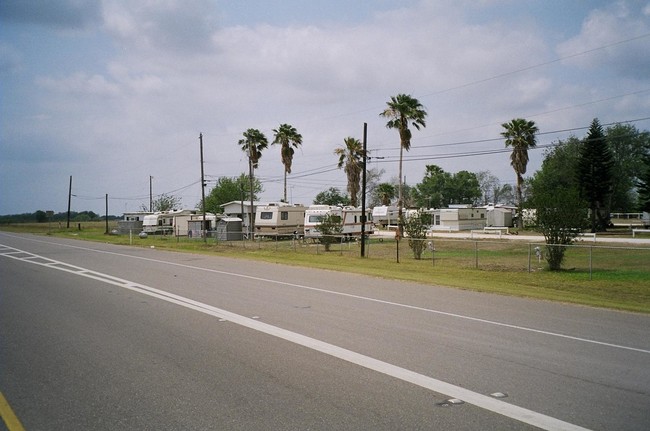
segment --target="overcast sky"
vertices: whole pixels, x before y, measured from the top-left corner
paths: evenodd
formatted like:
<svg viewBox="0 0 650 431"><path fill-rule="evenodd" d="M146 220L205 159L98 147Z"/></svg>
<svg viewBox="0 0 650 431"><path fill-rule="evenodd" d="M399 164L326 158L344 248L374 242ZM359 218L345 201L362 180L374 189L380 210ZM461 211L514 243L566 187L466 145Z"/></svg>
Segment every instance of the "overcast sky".
<svg viewBox="0 0 650 431"><path fill-rule="evenodd" d="M247 173L247 160L237 143L247 128L258 128L272 141L274 129L284 122L295 126L303 137L303 147L295 153L288 194L293 203L310 204L317 193L333 186L346 191L346 178L333 152L348 135L362 140L363 124L368 123L369 168L384 169L383 181L397 180L399 143L397 131L385 129L386 120L378 116L391 96L404 92L418 99L428 110L427 128L413 132L412 150L405 155L404 174L409 185L421 182L427 164L437 164L447 172L488 170L507 184L516 180L500 135L501 124L519 116L536 122L540 130L538 149L530 152L529 176L540 167L545 146L571 136L583 137L593 117L603 124L631 121L640 130L650 130L650 1L523 0L380 0L351 2L342 0L57 0L1 0L0 5L0 214L67 209L69 178L73 176L72 210L105 213L105 195L109 194L109 214L138 210L149 201L149 177L153 177L153 195L165 193L180 197L184 207L194 208L201 199L199 133L203 134L206 179ZM257 174L264 184L263 201L278 201L282 196L283 167L278 146L270 146L263 154Z"/></svg>

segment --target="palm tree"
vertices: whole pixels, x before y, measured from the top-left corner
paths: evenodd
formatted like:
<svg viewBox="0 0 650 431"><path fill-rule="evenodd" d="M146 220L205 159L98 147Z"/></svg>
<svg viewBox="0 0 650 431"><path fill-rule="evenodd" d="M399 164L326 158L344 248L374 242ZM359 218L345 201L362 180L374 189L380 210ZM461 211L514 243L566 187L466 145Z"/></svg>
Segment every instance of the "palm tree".
<svg viewBox="0 0 650 431"><path fill-rule="evenodd" d="M254 239L254 214L253 207L254 185L254 169L258 167L260 159L262 155L262 151L268 147L268 141L263 133L256 129L249 129L243 133L244 138L238 141L238 143L243 152L247 154L249 165L250 193L250 229L251 239Z"/></svg>
<svg viewBox="0 0 650 431"><path fill-rule="evenodd" d="M389 206L391 201L394 197L395 192L395 188L393 184L387 183L382 183L377 186L376 192L377 196L381 202L382 205Z"/></svg>
<svg viewBox="0 0 650 431"><path fill-rule="evenodd" d="M505 147L512 146L511 161L511 165L516 173L517 179L516 189L517 193L517 202L519 214L518 221L518 227L523 229L523 219L522 215L523 203L522 190L523 180L523 176L526 172L528 160L528 149L536 147L536 139L535 135L538 131L538 129L533 121L528 121L521 118L516 118L507 123L503 123L502 127L506 130L500 134L505 138Z"/></svg>
<svg viewBox="0 0 650 431"><path fill-rule="evenodd" d="M293 126L286 124L281 124L279 128L273 130L274 134L274 140L271 144L277 144L281 145L281 157L284 168L284 202L287 202L287 174L291 174L292 161L295 149L299 147L302 143L302 137Z"/></svg>
<svg viewBox="0 0 650 431"><path fill-rule="evenodd" d="M345 147L340 147L335 149L334 153L339 156L338 167L339 169L343 167L346 174L348 182L347 189L349 193L351 206L357 206L357 196L359 192L361 176L363 168L364 153L362 143L357 139L350 137L344 139Z"/></svg>
<svg viewBox="0 0 650 431"><path fill-rule="evenodd" d="M379 115L390 119L385 126L390 129L398 129L400 137L399 179L398 188L398 211L400 223L402 218L403 198L402 185L403 177L402 173L403 155L404 150L409 151L412 134L409 128L409 123L418 130L422 127L426 127L425 118L427 114L425 109L421 103L410 95L402 94L396 96L392 96L390 101L386 103L388 107Z"/></svg>

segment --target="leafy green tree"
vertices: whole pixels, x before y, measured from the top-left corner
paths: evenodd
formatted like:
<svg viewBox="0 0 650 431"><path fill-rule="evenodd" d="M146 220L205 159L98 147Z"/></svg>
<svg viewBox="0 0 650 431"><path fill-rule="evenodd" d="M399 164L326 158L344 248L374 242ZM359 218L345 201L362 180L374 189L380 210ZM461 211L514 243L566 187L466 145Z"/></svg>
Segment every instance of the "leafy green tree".
<svg viewBox="0 0 650 431"><path fill-rule="evenodd" d="M546 244L546 258L550 270L556 271L561 269L567 245L572 244L578 235L587 224L585 213L585 203L580 197L578 190L574 188L560 188L558 189L545 189L539 190L535 193L534 201L536 208L536 222L538 230L544 235Z"/></svg>
<svg viewBox="0 0 650 431"><path fill-rule="evenodd" d="M47 220L47 215L45 211L39 210L34 213L35 219L37 223L45 223Z"/></svg>
<svg viewBox="0 0 650 431"><path fill-rule="evenodd" d="M243 139L239 140L238 143L243 152L247 155L249 163L249 174L250 208L251 212L250 217L250 233L255 232L255 223L253 209L254 183L254 170L258 167L260 159L262 155L262 151L268 147L268 141L265 135L257 129L249 129L243 133ZM251 240L253 240L254 235L250 234Z"/></svg>
<svg viewBox="0 0 650 431"><path fill-rule="evenodd" d="M329 215L324 216L322 221L318 224L317 228L321 235L318 241L324 245L326 251L330 251L331 245L340 241L343 228L341 217L337 215L327 214Z"/></svg>
<svg viewBox="0 0 650 431"><path fill-rule="evenodd" d="M481 196L480 186L476 174L465 170L462 170L452 175L452 180L450 184L449 198L450 204L466 204L477 205Z"/></svg>
<svg viewBox="0 0 650 431"><path fill-rule="evenodd" d="M418 207L436 208L447 207L449 203L449 196L450 184L452 181L452 175L436 165L427 165L425 169L425 175L421 183L417 184L413 190L414 199Z"/></svg>
<svg viewBox="0 0 650 431"><path fill-rule="evenodd" d="M650 144L645 147L645 153L642 157L642 168L639 177L636 181L636 185L638 188L638 206L641 211L650 212Z"/></svg>
<svg viewBox="0 0 650 431"><path fill-rule="evenodd" d="M302 143L302 135L297 132L296 128L288 124L281 124L278 129L274 129L274 139L272 144L279 145L281 146L281 157L284 168L284 196L283 201L287 203L287 174L291 174L292 162L295 150L295 149L300 147Z"/></svg>
<svg viewBox="0 0 650 431"><path fill-rule="evenodd" d="M425 109L421 103L410 95L402 94L396 96L392 96L390 101L387 104L387 108L379 115L389 119L385 127L392 129L398 129L400 140L399 174L398 183L398 210L401 221L402 209L404 207L403 178L403 151L410 151L412 133L408 125L414 126L418 131L422 127L426 127L425 119L427 114Z"/></svg>
<svg viewBox="0 0 650 431"><path fill-rule="evenodd" d="M420 260L423 252L426 246L426 234L428 229L428 225L423 218L423 214L418 212L417 214L408 216L403 220L402 225L404 229L404 232L408 238L408 244L412 251L416 260Z"/></svg>
<svg viewBox="0 0 650 431"><path fill-rule="evenodd" d="M513 148L510 158L512 166L516 174L517 182L517 204L519 208L519 214L523 213L523 196L522 191L523 181L523 176L526 172L529 159L528 150L536 146L536 139L535 135L538 131L538 129L533 121L528 121L521 118L516 118L507 123L503 123L502 127L506 130L500 134L505 138L505 146ZM523 228L523 218L519 216L518 223L520 228Z"/></svg>
<svg viewBox="0 0 650 431"><path fill-rule="evenodd" d="M152 210L155 212L170 211L180 209L182 205L182 198L176 196L163 193L156 198L152 202ZM149 211L149 206L142 204L141 207L142 211Z"/></svg>
<svg viewBox="0 0 650 431"><path fill-rule="evenodd" d="M363 163L365 155L363 149L362 143L357 139L349 137L344 140L344 147L336 148L334 152L339 158L337 167L340 169L343 167L347 177L347 188L350 198L350 205L357 207L357 195L359 194L361 178L363 167Z"/></svg>
<svg viewBox="0 0 650 431"><path fill-rule="evenodd" d="M451 204L473 204L477 203L481 195L480 186L476 174L465 171L461 171L455 174L451 174L445 171L437 165L427 165L424 178L421 183L417 184L414 189L413 194L417 206L438 208L447 207Z"/></svg>
<svg viewBox="0 0 650 431"><path fill-rule="evenodd" d="M206 211L213 213L218 214L223 212L223 204L234 201L241 200L250 200L250 180L247 174L242 173L239 177L235 178L227 177L222 177L218 178L216 184L205 198ZM257 200L259 195L264 190L259 179L254 179L253 200ZM200 201L196 208L200 209Z"/></svg>
<svg viewBox="0 0 650 431"><path fill-rule="evenodd" d="M314 204L321 205L330 205L337 206L335 205L345 206L350 205L350 199L348 196L342 195L340 190L334 187L330 187L330 188L317 194L313 202Z"/></svg>
<svg viewBox="0 0 650 431"><path fill-rule="evenodd" d="M571 245L587 223L586 216L587 203L580 197L579 188L574 174L577 164L577 155L580 149L581 143L577 138L571 138L566 141L561 141L554 147L546 151L542 167L538 170L530 181L531 195L529 205L535 209L535 223L537 228L544 235L546 243L546 250L545 257L551 270L555 271L561 269L567 245Z"/></svg>
<svg viewBox="0 0 650 431"><path fill-rule="evenodd" d="M607 207L612 212L634 212L637 208L637 194L635 190L637 179L641 177L643 172L643 164L644 150L650 146L650 132L641 132L632 125L626 124L617 124L606 129L605 133L607 142L612 154L613 161L612 172L612 186Z"/></svg>
<svg viewBox="0 0 650 431"><path fill-rule="evenodd" d="M605 230L609 219L609 211L607 207L612 185L612 172L614 163L612 154L607 144L603 130L598 120L594 119L591 124L588 134L582 144L578 160L577 173L581 196L588 204L590 211L590 223L592 232Z"/></svg>

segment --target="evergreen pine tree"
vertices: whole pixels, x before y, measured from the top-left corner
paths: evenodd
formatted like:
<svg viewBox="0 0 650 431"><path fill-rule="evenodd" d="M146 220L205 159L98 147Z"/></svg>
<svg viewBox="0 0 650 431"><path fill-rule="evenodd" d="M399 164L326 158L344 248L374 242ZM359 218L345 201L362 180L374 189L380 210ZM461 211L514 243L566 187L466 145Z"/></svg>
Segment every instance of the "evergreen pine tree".
<svg viewBox="0 0 650 431"><path fill-rule="evenodd" d="M609 218L609 211L607 204L612 185L613 156L605 138L605 135L598 119L593 119L589 131L581 146L577 169L577 173L581 196L589 204L591 231L594 232L606 229Z"/></svg>

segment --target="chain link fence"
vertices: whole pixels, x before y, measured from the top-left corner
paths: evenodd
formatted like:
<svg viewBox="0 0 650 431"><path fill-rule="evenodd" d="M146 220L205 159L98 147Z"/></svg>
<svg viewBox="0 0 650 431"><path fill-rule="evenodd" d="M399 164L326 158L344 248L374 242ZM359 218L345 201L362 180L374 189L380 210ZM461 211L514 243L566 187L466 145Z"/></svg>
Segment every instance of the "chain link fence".
<svg viewBox="0 0 650 431"><path fill-rule="evenodd" d="M398 262L408 260L424 266L467 268L495 271L534 272L549 270L546 260L547 246L544 242L528 242L520 240L461 239L441 238L414 239L371 236L365 241L364 256L368 259ZM311 254L316 255L337 255L343 257L359 257L361 253L361 243L359 239L341 235L319 240L305 239L299 236L267 236L251 240L242 235L242 240L220 240L215 236L204 238L196 238L165 236L150 237L153 242L160 241L197 244L202 242L215 249L236 249L256 251ZM607 277L608 272L625 271L636 274L642 279L650 278L650 247L632 247L624 245L603 245L580 243L565 246L563 270L588 273L590 277ZM421 255L417 259L408 241L421 242Z"/></svg>

